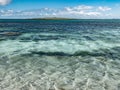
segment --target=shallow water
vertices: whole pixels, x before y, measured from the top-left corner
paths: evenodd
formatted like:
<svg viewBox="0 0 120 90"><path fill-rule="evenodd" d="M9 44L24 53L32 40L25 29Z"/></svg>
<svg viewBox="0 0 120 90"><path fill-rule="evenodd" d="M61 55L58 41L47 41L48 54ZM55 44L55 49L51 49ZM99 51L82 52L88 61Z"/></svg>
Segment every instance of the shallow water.
<svg viewBox="0 0 120 90"><path fill-rule="evenodd" d="M120 20L0 20L0 90L120 90ZM4 34L7 32L14 32L14 34ZM18 35L14 35L17 31Z"/></svg>

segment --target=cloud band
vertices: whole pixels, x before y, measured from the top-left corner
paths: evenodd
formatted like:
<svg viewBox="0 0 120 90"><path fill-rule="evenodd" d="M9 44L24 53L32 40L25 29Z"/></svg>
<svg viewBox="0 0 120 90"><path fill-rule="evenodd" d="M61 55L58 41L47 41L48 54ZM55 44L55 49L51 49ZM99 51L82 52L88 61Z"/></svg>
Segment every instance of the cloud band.
<svg viewBox="0 0 120 90"><path fill-rule="evenodd" d="M9 4L11 1L12 0L0 0L0 5L4 6L5 5Z"/></svg>

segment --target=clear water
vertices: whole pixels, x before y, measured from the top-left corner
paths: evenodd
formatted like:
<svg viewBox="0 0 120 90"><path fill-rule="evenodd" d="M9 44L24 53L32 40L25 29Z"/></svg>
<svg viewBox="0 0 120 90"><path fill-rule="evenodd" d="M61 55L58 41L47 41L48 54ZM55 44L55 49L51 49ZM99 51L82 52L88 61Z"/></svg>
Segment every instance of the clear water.
<svg viewBox="0 0 120 90"><path fill-rule="evenodd" d="M0 90L120 90L120 20L0 20ZM19 33L19 35L12 35L4 34L10 32Z"/></svg>

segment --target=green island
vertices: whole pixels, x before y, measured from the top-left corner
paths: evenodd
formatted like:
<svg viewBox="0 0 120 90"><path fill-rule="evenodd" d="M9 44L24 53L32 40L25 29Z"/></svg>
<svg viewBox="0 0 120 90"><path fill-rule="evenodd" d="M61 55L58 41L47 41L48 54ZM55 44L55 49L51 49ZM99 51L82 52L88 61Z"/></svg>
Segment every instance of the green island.
<svg viewBox="0 0 120 90"><path fill-rule="evenodd" d="M59 17L47 17L43 18L32 18L32 20L78 20L74 18L69 18Z"/></svg>

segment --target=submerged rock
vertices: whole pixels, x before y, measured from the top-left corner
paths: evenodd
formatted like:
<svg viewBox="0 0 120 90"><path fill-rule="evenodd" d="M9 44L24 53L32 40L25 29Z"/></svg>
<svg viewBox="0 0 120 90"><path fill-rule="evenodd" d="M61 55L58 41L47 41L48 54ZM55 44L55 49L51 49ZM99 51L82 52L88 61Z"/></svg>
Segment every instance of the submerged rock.
<svg viewBox="0 0 120 90"><path fill-rule="evenodd" d="M0 38L0 41L6 40L6 38Z"/></svg>
<svg viewBox="0 0 120 90"><path fill-rule="evenodd" d="M0 33L0 35L10 36L14 36L21 35L21 33L17 32L2 32L4 33Z"/></svg>

